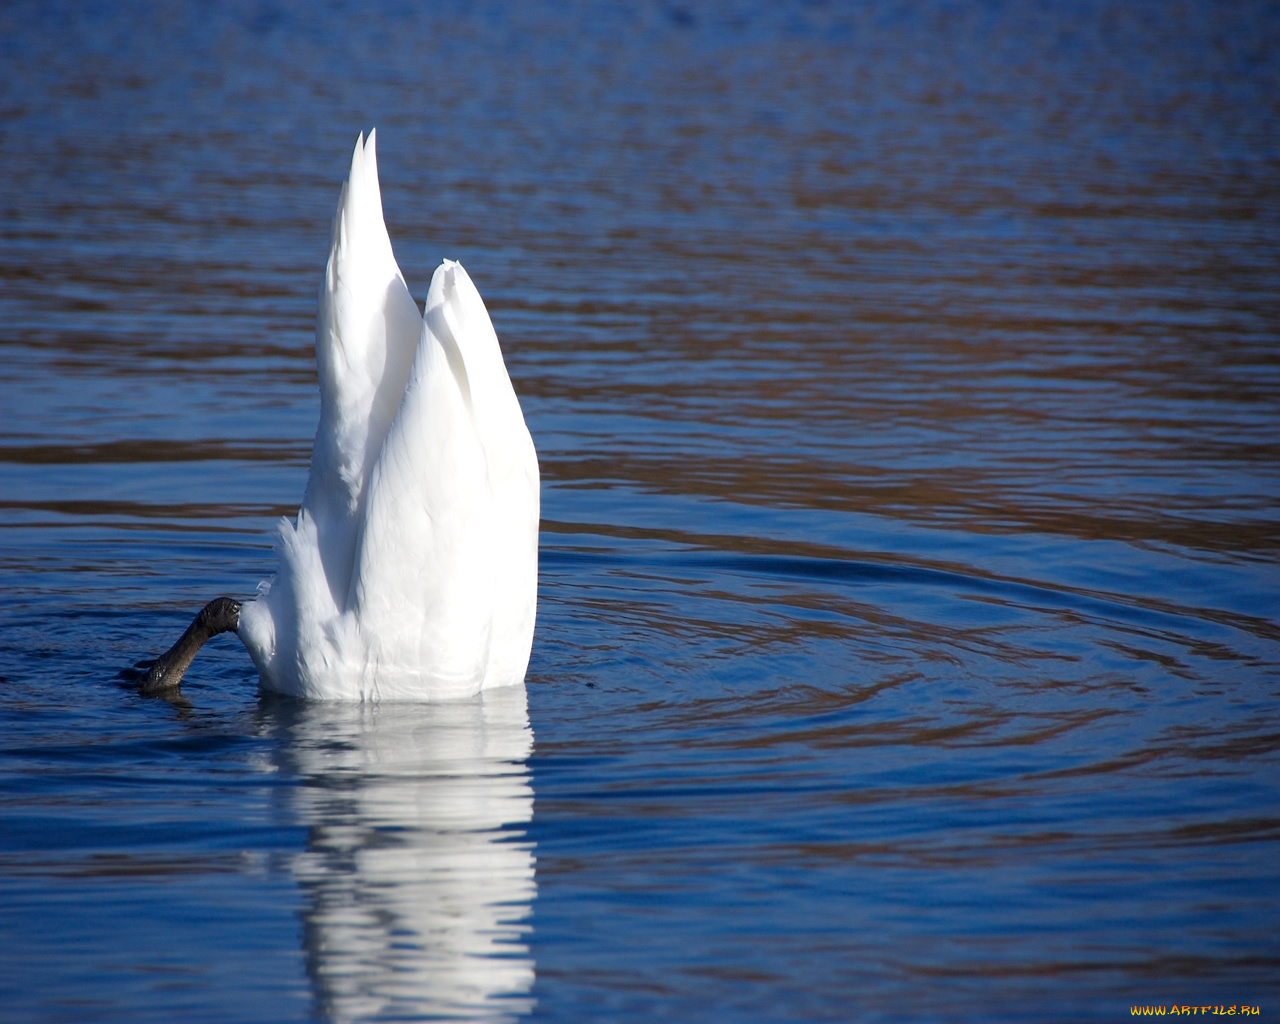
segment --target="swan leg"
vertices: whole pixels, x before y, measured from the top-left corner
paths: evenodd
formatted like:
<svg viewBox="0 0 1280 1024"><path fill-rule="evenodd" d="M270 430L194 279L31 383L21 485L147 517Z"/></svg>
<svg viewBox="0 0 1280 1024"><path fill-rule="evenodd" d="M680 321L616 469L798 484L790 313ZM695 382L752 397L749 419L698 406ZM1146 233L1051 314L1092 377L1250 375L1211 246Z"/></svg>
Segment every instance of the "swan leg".
<svg viewBox="0 0 1280 1024"><path fill-rule="evenodd" d="M238 629L241 604L231 598L219 597L204 606L184 633L170 649L158 657L138 683L138 691L145 696L176 695L184 675L200 648L213 636Z"/></svg>

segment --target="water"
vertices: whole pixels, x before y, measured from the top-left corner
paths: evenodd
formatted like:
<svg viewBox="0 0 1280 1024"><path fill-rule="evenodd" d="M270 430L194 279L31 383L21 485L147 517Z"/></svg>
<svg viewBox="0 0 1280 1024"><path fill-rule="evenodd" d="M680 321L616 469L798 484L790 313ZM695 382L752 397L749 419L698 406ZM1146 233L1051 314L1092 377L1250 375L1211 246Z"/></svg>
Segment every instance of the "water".
<svg viewBox="0 0 1280 1024"><path fill-rule="evenodd" d="M378 9L260 2L207 6L15 4L0 12L0 346L0 1018L8 1020L1118 1020L1134 1005L1280 1006L1280 189L1280 19L1272 5L637 4L391 5ZM318 408L311 354L313 307L333 209L356 134L377 124L387 218L400 262L417 297L442 256L463 261L489 304L540 455L544 482L539 623L526 689L457 706L336 708L259 698L249 657L228 637L205 649L175 706L118 688L118 670L169 645L198 605L221 592L245 596L273 569L268 532L300 500Z"/></svg>

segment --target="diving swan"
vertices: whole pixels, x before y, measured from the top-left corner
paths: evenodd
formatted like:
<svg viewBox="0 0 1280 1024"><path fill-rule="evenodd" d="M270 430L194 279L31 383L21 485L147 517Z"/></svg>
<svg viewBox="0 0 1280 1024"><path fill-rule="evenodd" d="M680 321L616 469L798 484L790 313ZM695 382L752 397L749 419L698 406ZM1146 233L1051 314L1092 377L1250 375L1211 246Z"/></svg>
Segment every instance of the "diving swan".
<svg viewBox="0 0 1280 1024"><path fill-rule="evenodd" d="M234 630L255 662L263 689L299 697L356 700L427 700L471 696L483 689L522 682L530 658L536 606L540 477L537 456L484 303L461 264L445 259L432 278L421 316L395 260L384 223L373 132L358 139L335 219L332 244L319 299L315 347L322 406L306 488L296 521L280 520L275 541L280 567L251 602L218 597L204 608L177 644L156 661L138 683L142 694L174 694L200 645L219 632Z"/></svg>

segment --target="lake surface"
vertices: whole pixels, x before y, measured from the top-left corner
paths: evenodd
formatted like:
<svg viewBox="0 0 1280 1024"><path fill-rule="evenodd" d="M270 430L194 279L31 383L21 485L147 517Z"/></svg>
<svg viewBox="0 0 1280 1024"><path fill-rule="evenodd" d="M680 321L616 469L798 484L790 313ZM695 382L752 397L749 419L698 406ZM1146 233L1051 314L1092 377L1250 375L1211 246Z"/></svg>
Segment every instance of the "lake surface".
<svg viewBox="0 0 1280 1024"><path fill-rule="evenodd" d="M1280 1006L1280 14L1272 4L639 3L312 5L263 1L215 5L13 3L0 17L0 851L0 1019L19 1021L602 1020L1111 1021L1138 1005ZM206 647L174 705L121 688L118 671L167 647L209 597L250 595L273 570L272 526L300 502L318 411L311 333L332 215L357 134L377 125L386 216L400 264L418 300L442 257L461 259L489 304L541 461L544 488L538 628L526 685L462 704L337 706L265 699L234 637Z"/></svg>

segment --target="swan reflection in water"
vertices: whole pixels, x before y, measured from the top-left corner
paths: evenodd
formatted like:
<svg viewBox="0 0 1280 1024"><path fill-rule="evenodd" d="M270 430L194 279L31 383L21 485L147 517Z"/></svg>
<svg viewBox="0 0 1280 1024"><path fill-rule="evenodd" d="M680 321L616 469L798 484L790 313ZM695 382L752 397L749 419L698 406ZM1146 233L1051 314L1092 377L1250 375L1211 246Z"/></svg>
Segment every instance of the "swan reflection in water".
<svg viewBox="0 0 1280 1024"><path fill-rule="evenodd" d="M534 963L525 940L536 887L533 846L524 836L534 806L527 762L533 743L524 685L491 688L471 699L427 703L271 702L266 709L280 731L281 768L297 776L295 817L309 828L306 851L295 858L294 871L304 895L304 943L307 968L323 1019L351 1020L398 1018L512 1020L533 1008Z"/></svg>

